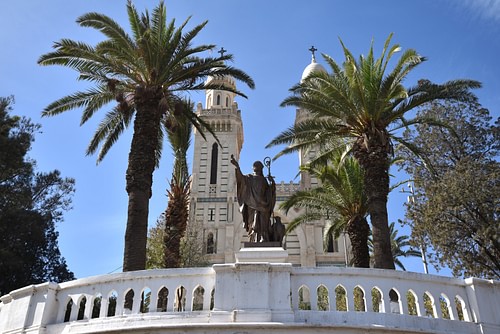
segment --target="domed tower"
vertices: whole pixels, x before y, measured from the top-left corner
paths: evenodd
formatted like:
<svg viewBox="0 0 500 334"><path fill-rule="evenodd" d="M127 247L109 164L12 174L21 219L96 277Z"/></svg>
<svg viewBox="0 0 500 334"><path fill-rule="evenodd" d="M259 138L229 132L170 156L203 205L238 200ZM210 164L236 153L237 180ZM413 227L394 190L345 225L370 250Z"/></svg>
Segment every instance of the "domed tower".
<svg viewBox="0 0 500 334"><path fill-rule="evenodd" d="M305 267L316 266L344 266L346 262L346 250L349 246L349 242L342 235L340 239L335 239L331 235L324 246L323 237L327 222L326 218L315 221L309 221L298 226L294 231L297 239L300 245L300 265ZM316 62L315 52L316 48L312 47L308 50L312 53L311 63L307 65L302 74L301 83L314 72L326 72L323 66ZM319 180L308 173L301 171L299 189L303 190L313 188L319 186ZM299 150L299 164L304 165L315 157L318 151L315 147L308 150ZM305 121L311 117L311 113L307 110L299 107L296 112L295 124ZM290 211L290 216L286 218L290 221L304 212L298 208ZM293 234L290 234L288 241L294 242ZM293 251L289 249L289 254Z"/></svg>
<svg viewBox="0 0 500 334"><path fill-rule="evenodd" d="M313 46L309 49L312 55L311 62L304 70L302 74L301 81L302 83L311 73L318 72L327 72L322 65L316 62L315 52L317 49ZM310 176L310 174L302 171L300 174L301 175L300 182L300 189L309 189L318 185L318 182L316 178ZM317 150L313 148L307 151L303 150L299 150L299 165L301 166L305 164L312 159L315 155ZM310 113L306 110L299 107L296 111L295 125L311 117Z"/></svg>
<svg viewBox="0 0 500 334"><path fill-rule="evenodd" d="M217 263L234 262L234 252L240 249L240 236L244 234L238 209L234 176L234 168L230 163L230 158L233 154L238 161L243 143L243 125L241 117L241 113L235 100L236 94L222 89L226 87L236 91L236 86L234 78L227 76L209 76L206 82L221 88L205 90L205 108L198 102L196 114L208 123L216 134L219 142L207 131L205 131L206 141L198 131L194 130L194 147L192 169L190 224L194 224L198 232L203 234L205 252L208 256L211 263ZM220 52L227 51L222 48Z"/></svg>

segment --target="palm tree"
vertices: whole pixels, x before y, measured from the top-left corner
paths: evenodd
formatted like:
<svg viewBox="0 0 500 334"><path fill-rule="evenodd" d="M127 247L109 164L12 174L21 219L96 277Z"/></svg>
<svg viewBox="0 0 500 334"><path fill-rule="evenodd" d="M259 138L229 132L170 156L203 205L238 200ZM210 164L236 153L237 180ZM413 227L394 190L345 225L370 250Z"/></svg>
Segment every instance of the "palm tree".
<svg viewBox="0 0 500 334"><path fill-rule="evenodd" d="M168 139L174 155L174 164L170 186L170 190L167 191L168 195L168 204L165 212L164 257L164 264L165 268L179 268L181 263L180 247L181 239L185 233L189 216L190 184L187 160L187 152L190 146L191 140L192 127L188 119L183 118L178 120L178 125L176 131L168 130ZM183 108L193 111L193 104L189 101L184 101Z"/></svg>
<svg viewBox="0 0 500 334"><path fill-rule="evenodd" d="M110 103L116 103L106 114L97 129L87 149L87 154L92 154L99 150L97 161L101 161L126 128L133 123L133 134L126 175L126 190L129 196L128 215L125 242L123 270L127 271L145 269L145 260L149 202L151 195L152 176L161 156L164 131L174 129L178 118L182 115L201 131L206 130L206 124L192 112L178 107L181 94L187 91L197 91L207 89L233 90L204 82L208 75L216 76L230 75L254 88L253 80L243 71L226 65L225 61L233 60L233 55L221 53L220 57L201 57L200 53L213 50L215 45L192 46L192 41L205 26L207 21L184 33L189 18L176 28L174 20L167 22L165 5L162 1L154 9L150 17L148 11L140 15L129 0L127 8L132 36L111 18L99 13L88 13L78 18L77 23L84 27L91 27L103 33L106 38L94 46L65 38L54 44L55 51L42 55L37 62L42 65L62 65L79 72L79 79L91 82L95 87L63 97L47 106L41 115L50 117L72 109L83 108L81 124L85 123L98 111ZM234 93L244 96L239 91Z"/></svg>
<svg viewBox="0 0 500 334"><path fill-rule="evenodd" d="M469 89L481 87L480 82L469 80L459 80L449 81L443 84L434 84L427 80L420 80L416 86L408 88L403 87L403 81L409 73L426 60L413 49L405 50L392 70L386 74L388 64L391 59L400 49L399 45L390 45L392 34L386 40L380 59L374 59L373 43L366 57L361 55L358 61L341 41L345 59L341 67L331 57L322 54L332 72L313 72L304 80L290 89L293 94L282 102L280 106L296 106L309 111L312 117L296 124L280 134L269 143L267 147L283 144L289 144L279 155L294 152L316 146L325 151L338 146L338 138L344 138L351 146L351 153L358 160L364 171L364 186L368 201L368 209L373 231L374 253L374 266L378 268L395 269L391 252L387 208L387 201L389 190L389 169L394 140L409 145L396 135L399 128L419 123L440 124L429 119L421 118L406 120L408 112L425 103L440 99L452 99L457 100L476 99Z"/></svg>
<svg viewBox="0 0 500 334"><path fill-rule="evenodd" d="M393 260L396 266L400 268L401 270L406 271L406 269L402 263L399 258L402 257L421 257L423 253L410 247L409 236L405 235L398 236L398 231L395 227L395 223L391 222L389 226L390 231L391 245ZM373 246L371 233L368 240L368 245L371 253L373 253Z"/></svg>
<svg viewBox="0 0 500 334"><path fill-rule="evenodd" d="M335 239L339 237L340 233L345 231L348 235L352 244L353 260L352 264L356 267L370 267L370 260L368 246L368 236L370 229L366 218L368 213L367 202L363 189L363 172L356 160L350 157L343 159L339 153L326 167L303 166L301 169L316 177L322 182L322 186L297 192L279 206L287 213L291 208L298 207L305 208L305 213L293 220L287 227L286 234L302 223L327 218L330 222L325 233L325 239L332 234Z"/></svg>

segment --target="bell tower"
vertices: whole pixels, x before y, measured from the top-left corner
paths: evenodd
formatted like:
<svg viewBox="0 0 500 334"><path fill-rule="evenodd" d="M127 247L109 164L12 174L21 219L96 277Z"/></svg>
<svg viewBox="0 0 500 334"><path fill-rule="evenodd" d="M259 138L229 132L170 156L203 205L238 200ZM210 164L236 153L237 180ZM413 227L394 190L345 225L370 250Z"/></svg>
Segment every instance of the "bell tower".
<svg viewBox="0 0 500 334"><path fill-rule="evenodd" d="M312 72L326 72L323 66L316 62L315 52L318 50L313 46L309 50L312 55L311 62L304 70L302 74L301 81L302 83ZM318 186L318 180L305 171L300 171L300 186L301 190L313 188ZM307 151L302 149L299 150L299 166L305 165L310 160L315 157L316 153L316 149L312 148ZM299 107L296 111L295 125L311 117L310 113L306 110Z"/></svg>
<svg viewBox="0 0 500 334"><path fill-rule="evenodd" d="M234 253L240 249L240 238L243 234L236 196L234 169L230 162L231 153L238 161L243 143L243 125L241 117L241 113L235 100L236 93L218 89L210 89L205 91L205 108L198 102L196 111L197 115L210 125L217 137L218 141L210 133L205 132L206 139L195 129L194 134L194 154L192 166L190 221L203 230L203 239L205 243L205 252L208 256L211 263L234 262ZM236 91L235 79L228 76L218 77L210 76L206 81L214 86L227 87ZM227 51L222 48L218 51L222 54Z"/></svg>

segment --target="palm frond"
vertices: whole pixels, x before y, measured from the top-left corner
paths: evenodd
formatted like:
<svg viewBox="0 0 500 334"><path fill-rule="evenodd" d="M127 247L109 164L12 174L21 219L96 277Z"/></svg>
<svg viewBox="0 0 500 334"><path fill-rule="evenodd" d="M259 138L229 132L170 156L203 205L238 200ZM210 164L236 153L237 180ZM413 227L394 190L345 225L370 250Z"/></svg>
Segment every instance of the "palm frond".
<svg viewBox="0 0 500 334"><path fill-rule="evenodd" d="M98 89L92 88L86 91L74 93L61 98L53 102L46 107L42 113L42 116L53 116L74 109L82 107L86 107L91 104L102 98L104 104L107 100L106 96L103 97L103 92Z"/></svg>
<svg viewBox="0 0 500 334"><path fill-rule="evenodd" d="M477 89L482 86L480 82L473 80L467 80L452 80L442 84L435 84L427 80L421 80L418 85L408 89L408 98L403 98L395 99L392 105L394 112L393 118L398 118L403 116L407 112L430 101L441 100L470 101L477 101L477 96L471 92L471 89Z"/></svg>
<svg viewBox="0 0 500 334"><path fill-rule="evenodd" d="M97 159L97 163L101 162L108 152L111 147L118 139L123 132L129 125L133 115L133 111L124 111L119 108L119 106L117 106L106 114L105 118L101 121L92 138L87 148L86 154L89 155L94 154L101 144Z"/></svg>
<svg viewBox="0 0 500 334"><path fill-rule="evenodd" d="M121 43L125 46L125 49L134 49L135 45L133 41L117 22L111 18L105 15L96 12L93 12L82 15L75 21L83 27L90 27L100 31L107 37L112 40Z"/></svg>
<svg viewBox="0 0 500 334"><path fill-rule="evenodd" d="M88 97L85 106L81 119L80 124L81 125L85 124L94 114L96 112L104 106L114 100L115 96L109 92L106 87L102 86L97 86L99 87L89 89L89 92L93 92L95 94Z"/></svg>
<svg viewBox="0 0 500 334"><path fill-rule="evenodd" d="M295 219L288 223L285 232L286 235L290 234L293 231L300 225L309 222L319 220L323 217L320 213L310 212L309 212L295 218Z"/></svg>

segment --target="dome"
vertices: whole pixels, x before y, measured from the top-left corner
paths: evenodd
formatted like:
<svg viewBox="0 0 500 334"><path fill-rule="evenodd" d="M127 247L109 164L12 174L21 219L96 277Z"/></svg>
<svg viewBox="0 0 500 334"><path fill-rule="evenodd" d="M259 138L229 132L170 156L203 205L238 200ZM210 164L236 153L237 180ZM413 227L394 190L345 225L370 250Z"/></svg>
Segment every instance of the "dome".
<svg viewBox="0 0 500 334"><path fill-rule="evenodd" d="M302 74L301 81L301 82L308 76L312 73L315 72L326 72L325 68L320 64L316 62L314 51L316 51L316 48L315 50L313 46L310 50L312 53L312 58L311 62L304 70Z"/></svg>

